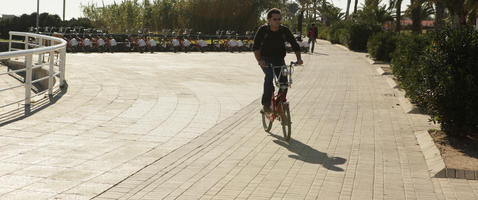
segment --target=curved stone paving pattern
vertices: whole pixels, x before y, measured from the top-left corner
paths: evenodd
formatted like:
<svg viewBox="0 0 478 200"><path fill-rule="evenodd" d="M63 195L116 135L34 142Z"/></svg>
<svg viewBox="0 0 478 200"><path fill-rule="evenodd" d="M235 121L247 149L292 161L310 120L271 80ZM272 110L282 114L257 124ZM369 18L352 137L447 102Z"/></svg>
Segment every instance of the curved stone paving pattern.
<svg viewBox="0 0 478 200"><path fill-rule="evenodd" d="M0 128L0 187L1 199L132 199L386 199L478 199L478 181L431 178L422 152L413 133L434 126L422 115L404 113L384 77L377 75L375 68L363 59L363 55L320 41L317 54L305 56L306 66L298 68L295 83L289 94L293 119L293 140L290 145L281 141L280 126L275 125L270 135L261 128L258 99L262 88L262 71L256 66L250 53L236 54L225 53L189 54L105 54L69 55L68 75L69 85L68 93L55 104L28 118Z"/></svg>
<svg viewBox="0 0 478 200"><path fill-rule="evenodd" d="M114 199L143 199L147 200L168 199L343 199L356 199L360 200L375 199L478 199L478 182L459 179L444 179L430 178L425 160L413 132L434 126L422 115L404 113L391 89L384 78L376 73L376 67L368 64L360 53L353 53L324 42L320 42L319 53L309 57L289 95L293 120L293 140L290 145L282 141L280 127L275 125L270 135L263 131L260 120L258 101L248 106L192 141L122 181L95 198L99 200Z"/></svg>
<svg viewBox="0 0 478 200"><path fill-rule="evenodd" d="M261 95L263 74L257 66L250 53L234 54L227 53L203 54L198 53L182 54L163 53L161 54L69 54L67 64L68 92L55 104L25 119L0 127L0 193L2 198L9 199L13 197L28 199L32 196L36 199L47 198L60 194L68 196L74 195L74 199L91 198L149 164L197 137L216 124L231 116Z"/></svg>
<svg viewBox="0 0 478 200"><path fill-rule="evenodd" d="M0 92L0 105L3 105L8 104L12 102L17 101L25 97L25 91L24 87L19 87L21 88L17 88ZM6 88L18 85L22 84L18 81L18 80L13 77L9 75L0 75L0 88ZM0 65L0 73L4 73L7 72L7 67L1 64ZM10 107L14 107L16 106L12 106ZM0 107L0 111L2 110Z"/></svg>

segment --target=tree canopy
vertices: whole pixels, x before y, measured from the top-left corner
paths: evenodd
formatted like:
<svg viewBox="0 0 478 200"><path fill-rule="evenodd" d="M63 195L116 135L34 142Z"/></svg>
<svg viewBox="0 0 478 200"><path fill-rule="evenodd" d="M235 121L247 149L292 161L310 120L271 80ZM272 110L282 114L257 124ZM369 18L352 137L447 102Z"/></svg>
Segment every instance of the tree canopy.
<svg viewBox="0 0 478 200"><path fill-rule="evenodd" d="M273 7L285 8L287 13L286 1L280 0L208 0L145 0L141 1L137 0L122 0L121 2L108 5L100 5L94 4L82 5L84 15L91 20L94 26L107 28L110 32L123 33L132 33L137 31L146 29L153 32L158 32L164 29L192 29L199 32L212 33L219 29L228 29L243 32L254 29L261 23L261 16L269 9ZM292 9L298 9L293 6L288 6Z"/></svg>

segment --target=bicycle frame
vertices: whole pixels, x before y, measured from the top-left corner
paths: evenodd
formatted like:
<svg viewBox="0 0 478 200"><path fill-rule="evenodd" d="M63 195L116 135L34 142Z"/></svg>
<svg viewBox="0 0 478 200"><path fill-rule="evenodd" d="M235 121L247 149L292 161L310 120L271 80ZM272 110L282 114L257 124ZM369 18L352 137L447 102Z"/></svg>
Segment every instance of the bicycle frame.
<svg viewBox="0 0 478 200"><path fill-rule="evenodd" d="M274 82L276 87L283 89L286 89L291 87L292 83L292 79L293 69L294 71L293 65L297 63L291 62L291 63L289 66L285 65L279 66L270 66L272 69ZM286 76L288 81L287 83L280 83L280 77L283 77L281 76ZM277 76L275 70L277 69L280 68L279 74Z"/></svg>
<svg viewBox="0 0 478 200"><path fill-rule="evenodd" d="M284 91L286 89L291 87L292 83L293 65L296 63L292 62L289 66L285 65L281 66L270 66L272 69L273 75L273 79L275 84L277 88L283 89L281 92L271 98L273 109L273 113L269 116L268 117L270 121L272 121L276 119L282 108L281 104L287 102L286 95ZM279 79L283 76L287 76L287 83L281 83ZM281 68L277 77L275 72L277 68ZM275 91L275 86L273 89L273 95Z"/></svg>

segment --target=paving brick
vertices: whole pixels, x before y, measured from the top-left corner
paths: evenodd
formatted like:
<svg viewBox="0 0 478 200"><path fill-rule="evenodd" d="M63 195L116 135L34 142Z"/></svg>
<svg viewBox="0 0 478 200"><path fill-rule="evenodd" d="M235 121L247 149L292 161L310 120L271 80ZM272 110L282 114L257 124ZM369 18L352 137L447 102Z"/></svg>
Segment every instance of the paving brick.
<svg viewBox="0 0 478 200"><path fill-rule="evenodd" d="M432 178L414 133L433 127L426 116L406 112L399 106L405 99L403 94L391 88L385 75L377 75L376 66L369 64L362 53L355 53L319 40L318 54L303 55L306 65L296 67L294 84L288 93L292 117L292 139L290 143L283 142L280 122L275 122L270 134L263 131L258 97L262 91L263 73L256 65L251 54L212 53L208 54L182 54L143 54L139 62L135 54L110 54L104 57L93 54L70 54L68 60L70 88L67 94L54 105L30 117L0 128L0 173L4 174L0 180L19 180L3 192L8 195L13 190L19 191L52 192L56 189L65 191L57 196L73 200L75 195L87 199L101 193L96 199L373 199L478 199L478 182L474 180ZM468 179L476 174L450 170L441 173ZM51 122L47 127L28 128ZM291 53L286 60L295 59Z"/></svg>

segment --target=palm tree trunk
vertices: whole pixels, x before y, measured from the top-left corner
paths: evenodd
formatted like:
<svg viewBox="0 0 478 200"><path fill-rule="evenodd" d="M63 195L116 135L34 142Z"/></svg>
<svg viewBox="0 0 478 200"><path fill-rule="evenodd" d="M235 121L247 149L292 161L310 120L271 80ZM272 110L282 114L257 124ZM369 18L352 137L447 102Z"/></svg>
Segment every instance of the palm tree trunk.
<svg viewBox="0 0 478 200"><path fill-rule="evenodd" d="M463 25L466 25L466 14L464 8L464 0L450 0L452 1L448 1L447 7L450 9L453 16L453 23L454 27L459 27Z"/></svg>
<svg viewBox="0 0 478 200"><path fill-rule="evenodd" d="M411 12L412 22L413 20L412 27L412 31L415 33L419 33L420 35L422 31L421 22L421 1L419 0L412 0L411 3L411 4L413 7Z"/></svg>
<svg viewBox="0 0 478 200"><path fill-rule="evenodd" d="M317 18L317 0L314 0L313 4L314 14L314 21L313 19L314 23Z"/></svg>
<svg viewBox="0 0 478 200"><path fill-rule="evenodd" d="M435 30L441 30L443 26L444 22L443 23L444 13L445 6L443 2L444 1L440 1L440 0L435 3L436 5L436 11L435 26Z"/></svg>
<svg viewBox="0 0 478 200"><path fill-rule="evenodd" d="M401 8L402 0L397 0L395 7L396 5L396 32L400 33L401 29Z"/></svg>
<svg viewBox="0 0 478 200"><path fill-rule="evenodd" d="M346 14L345 18L348 19L350 8L351 0L347 0L347 5Z"/></svg>
<svg viewBox="0 0 478 200"><path fill-rule="evenodd" d="M355 0L354 11L353 13L356 14L357 12L357 10L358 0Z"/></svg>
<svg viewBox="0 0 478 200"><path fill-rule="evenodd" d="M465 7L464 2L465 4L464 0L460 1L459 2L457 5L459 12L458 14L459 18L459 24L462 25L466 25L466 16Z"/></svg>

